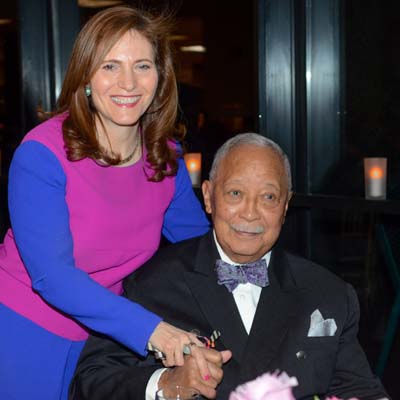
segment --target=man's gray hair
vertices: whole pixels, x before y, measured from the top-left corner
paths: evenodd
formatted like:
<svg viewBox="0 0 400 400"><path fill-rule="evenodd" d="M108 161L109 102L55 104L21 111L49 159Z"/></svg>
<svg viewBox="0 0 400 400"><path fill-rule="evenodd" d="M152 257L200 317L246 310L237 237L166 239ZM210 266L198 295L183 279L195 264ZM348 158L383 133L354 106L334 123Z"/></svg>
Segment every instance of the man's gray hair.
<svg viewBox="0 0 400 400"><path fill-rule="evenodd" d="M285 171L287 177L288 189L290 192L292 189L292 183L290 163L287 156L278 144L271 140L259 134L255 133L244 133L236 135L225 142L218 150L215 155L209 175L210 181L214 180L216 176L218 168L222 159L234 148L243 145L254 145L260 147L265 147L270 148L278 154L281 158L283 162Z"/></svg>

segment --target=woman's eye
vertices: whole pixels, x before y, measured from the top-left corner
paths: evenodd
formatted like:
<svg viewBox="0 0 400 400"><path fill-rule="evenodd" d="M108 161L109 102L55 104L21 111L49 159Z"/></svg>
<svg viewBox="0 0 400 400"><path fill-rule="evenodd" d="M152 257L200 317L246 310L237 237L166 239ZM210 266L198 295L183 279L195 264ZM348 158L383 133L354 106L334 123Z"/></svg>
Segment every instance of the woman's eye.
<svg viewBox="0 0 400 400"><path fill-rule="evenodd" d="M108 71L112 71L116 69L118 67L114 64L109 63L104 65L103 65L102 69Z"/></svg>
<svg viewBox="0 0 400 400"><path fill-rule="evenodd" d="M147 70L151 69L151 65L147 63L140 63L142 64L138 64L137 67L140 70Z"/></svg>

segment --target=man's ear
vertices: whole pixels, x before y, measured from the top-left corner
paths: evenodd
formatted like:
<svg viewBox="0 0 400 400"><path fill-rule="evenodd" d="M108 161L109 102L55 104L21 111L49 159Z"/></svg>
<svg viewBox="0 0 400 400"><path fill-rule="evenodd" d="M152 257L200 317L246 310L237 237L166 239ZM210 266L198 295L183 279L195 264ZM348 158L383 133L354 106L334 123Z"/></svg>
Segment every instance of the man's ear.
<svg viewBox="0 0 400 400"><path fill-rule="evenodd" d="M202 185L202 190L204 201L205 209L208 214L211 214L212 212L212 203L211 199L212 195L212 184L209 180L205 180Z"/></svg>
<svg viewBox="0 0 400 400"><path fill-rule="evenodd" d="M284 224L288 208L289 204L290 201L293 195L293 191L289 192L285 207L283 216L282 221L282 225Z"/></svg>
<svg viewBox="0 0 400 400"><path fill-rule="evenodd" d="M285 216L286 214L288 209L289 203L293 195L293 193L291 190L288 195L288 197L285 209Z"/></svg>

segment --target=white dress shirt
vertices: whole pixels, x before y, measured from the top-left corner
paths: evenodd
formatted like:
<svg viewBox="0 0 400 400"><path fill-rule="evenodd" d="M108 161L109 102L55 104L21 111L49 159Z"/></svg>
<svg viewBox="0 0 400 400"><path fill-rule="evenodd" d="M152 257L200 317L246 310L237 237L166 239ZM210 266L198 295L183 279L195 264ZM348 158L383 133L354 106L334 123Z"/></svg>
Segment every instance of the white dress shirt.
<svg viewBox="0 0 400 400"><path fill-rule="evenodd" d="M239 284L232 292L235 301L242 320L246 330L249 335L253 321L260 296L262 288L258 286L251 283L246 283L244 284ZM217 240L214 231L214 238L217 249L220 256L223 261L232 264L241 265L231 260L225 253L219 244ZM267 265L268 267L271 255L270 251L261 258L265 259Z"/></svg>
<svg viewBox="0 0 400 400"><path fill-rule="evenodd" d="M244 284L239 284L232 292L235 301L244 326L249 335L251 329L262 288L250 283L246 283ZM167 368L162 368L157 370L156 370L150 378L146 387L146 395L145 400L154 400L156 391L158 390L158 382L162 374ZM213 233L216 246L221 259L225 262L232 264L240 265L240 264L233 262L225 253L219 244L216 238L215 231ZM266 262L268 267L271 255L271 251L262 257Z"/></svg>

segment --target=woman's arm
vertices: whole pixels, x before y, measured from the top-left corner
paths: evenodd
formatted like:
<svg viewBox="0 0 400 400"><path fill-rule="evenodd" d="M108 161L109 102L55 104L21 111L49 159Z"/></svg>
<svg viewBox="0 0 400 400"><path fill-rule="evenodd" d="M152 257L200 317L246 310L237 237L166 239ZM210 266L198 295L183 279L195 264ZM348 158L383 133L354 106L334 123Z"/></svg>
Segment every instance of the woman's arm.
<svg viewBox="0 0 400 400"><path fill-rule="evenodd" d="M185 164L183 158L178 158L178 171L175 180L175 192L172 201L165 214L162 232L165 237L171 242L175 242L204 234L210 229L210 224L193 190L190 178Z"/></svg>
<svg viewBox="0 0 400 400"><path fill-rule="evenodd" d="M146 354L145 348L148 340L161 319L141 306L115 294L94 281L83 271L77 268L74 261L72 236L69 227L69 213L65 198L66 177L58 159L46 146L34 141L29 141L22 144L16 151L10 168L9 201L11 224L19 251L32 281L32 286L44 300L91 329L108 335L124 345L142 355Z"/></svg>

